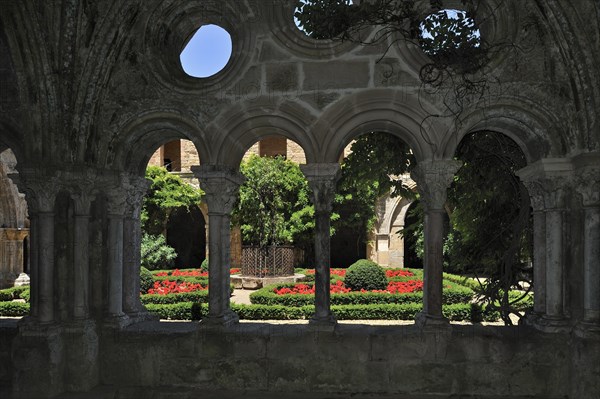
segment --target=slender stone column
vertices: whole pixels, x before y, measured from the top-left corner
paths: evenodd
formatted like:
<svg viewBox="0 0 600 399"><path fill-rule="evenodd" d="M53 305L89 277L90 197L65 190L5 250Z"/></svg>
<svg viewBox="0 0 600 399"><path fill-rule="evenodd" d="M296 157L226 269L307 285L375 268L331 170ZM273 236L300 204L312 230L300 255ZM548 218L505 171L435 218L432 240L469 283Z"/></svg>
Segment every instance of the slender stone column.
<svg viewBox="0 0 600 399"><path fill-rule="evenodd" d="M569 159L543 159L518 171L517 174L529 191L534 209L534 314L529 320L535 327L549 332L566 330L568 323L565 314L565 261L566 255L564 234L566 205L565 200L572 178L572 165Z"/></svg>
<svg viewBox="0 0 600 399"><path fill-rule="evenodd" d="M121 187L113 188L108 189L107 202L108 234L107 235L107 261L108 283L108 301L106 311L110 324L122 325L125 315L123 311L123 223L126 206L126 195Z"/></svg>
<svg viewBox="0 0 600 399"><path fill-rule="evenodd" d="M307 179L312 192L312 200L315 210L315 313L310 320L310 324L317 325L335 326L337 322L330 308L330 220L336 188L336 184L340 177L340 165L336 163L325 163L321 164L308 164L299 166Z"/></svg>
<svg viewBox="0 0 600 399"><path fill-rule="evenodd" d="M200 182L200 186L205 193L204 200L208 206L209 230L209 313L207 317L202 320L202 325L210 327L224 327L237 323L239 318L230 308L230 215L236 200L239 187L243 181L243 177L235 170L219 165L203 165L201 166L193 166L192 170Z"/></svg>
<svg viewBox="0 0 600 399"><path fill-rule="evenodd" d="M17 185L20 191L26 193L30 223L31 238L30 242L31 286L31 309L30 314L33 320L43 324L51 324L55 321L54 296L54 207L59 186L55 176L46 176L44 172L36 169L25 169L19 174L13 174L9 176Z"/></svg>
<svg viewBox="0 0 600 399"><path fill-rule="evenodd" d="M127 203L126 216L124 220L124 227L123 246L124 250L123 279L123 305L125 313L130 317L137 317L147 313L140 300L140 276L141 254L141 221L140 219L143 200L152 182L142 177L129 176L123 179L127 182L124 186L127 196Z"/></svg>
<svg viewBox="0 0 600 399"><path fill-rule="evenodd" d="M71 195L74 202L74 232L73 237L74 241L73 266L74 279L73 294L73 317L80 320L89 318L89 231L90 209L94 196L89 190L83 190L79 192ZM81 188L86 188L83 184Z"/></svg>
<svg viewBox="0 0 600 399"><path fill-rule="evenodd" d="M417 184L417 188L424 208L424 237L425 241L424 264L424 281L423 312L417 316L417 323L421 325L436 324L445 324L449 321L442 315L443 265L443 223L445 210L444 206L447 198L447 188L451 183L455 173L462 165L459 161L451 160L420 161L410 175Z"/></svg>
<svg viewBox="0 0 600 399"><path fill-rule="evenodd" d="M595 168L588 168L578 172L576 191L581 195L584 213L583 229L584 247L584 269L583 306L584 310L583 321L588 330L600 331L600 171L597 164Z"/></svg>

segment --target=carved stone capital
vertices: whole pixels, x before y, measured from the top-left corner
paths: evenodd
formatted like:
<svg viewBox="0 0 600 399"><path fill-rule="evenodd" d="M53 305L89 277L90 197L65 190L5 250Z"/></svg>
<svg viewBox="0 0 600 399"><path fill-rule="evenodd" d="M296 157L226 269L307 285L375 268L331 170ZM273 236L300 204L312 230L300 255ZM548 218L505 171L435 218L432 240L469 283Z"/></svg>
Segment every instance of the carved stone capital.
<svg viewBox="0 0 600 399"><path fill-rule="evenodd" d="M30 214L38 213L53 212L56 198L62 186L56 175L40 169L25 169L20 173L11 173L9 176L17 186L20 192L25 193Z"/></svg>
<svg viewBox="0 0 600 399"><path fill-rule="evenodd" d="M600 167L596 168L587 168L577 172L574 182L574 187L577 193L581 196L583 205L586 207L600 206Z"/></svg>
<svg viewBox="0 0 600 399"><path fill-rule="evenodd" d="M203 165L201 166L192 166L192 171L199 180L201 189L205 192L204 201L208 206L208 215L229 215L235 204L239 187L244 181L243 176L236 170L220 165Z"/></svg>
<svg viewBox="0 0 600 399"><path fill-rule="evenodd" d="M58 176L65 191L69 192L71 197L74 202L74 207L75 215L82 216L89 216L91 205L96 196L97 175L95 171L90 169L86 169L77 172L69 171L61 171Z"/></svg>
<svg viewBox="0 0 600 399"><path fill-rule="evenodd" d="M532 204L535 211L539 211L551 209L561 209L565 207L565 200L572 183L573 176L572 171L572 164L570 160L561 158L555 159L543 159L516 172L519 177L529 192Z"/></svg>
<svg viewBox="0 0 600 399"><path fill-rule="evenodd" d="M411 177L417 184L417 188L426 211L443 209L447 198L447 189L450 185L456 172L459 170L462 165L461 161L451 160L434 160L432 161L423 161L418 163L411 173Z"/></svg>
<svg viewBox="0 0 600 399"><path fill-rule="evenodd" d="M147 194L153 182L143 177L123 174L121 177L122 186L126 194L126 212L128 217L137 217L141 209L144 198Z"/></svg>
<svg viewBox="0 0 600 399"><path fill-rule="evenodd" d="M341 169L339 163L317 163L313 164L300 165L301 170L307 179L312 192L312 200L316 213L331 213L336 190L336 185L341 175Z"/></svg>

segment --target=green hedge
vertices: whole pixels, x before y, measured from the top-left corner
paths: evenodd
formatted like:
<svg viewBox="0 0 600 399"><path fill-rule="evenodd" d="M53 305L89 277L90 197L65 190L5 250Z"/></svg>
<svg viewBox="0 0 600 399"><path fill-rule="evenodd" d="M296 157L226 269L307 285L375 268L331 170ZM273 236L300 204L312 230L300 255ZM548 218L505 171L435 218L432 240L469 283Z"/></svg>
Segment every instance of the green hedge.
<svg viewBox="0 0 600 399"><path fill-rule="evenodd" d="M412 320L422 309L422 305L414 303L406 304L345 305L332 306L332 311L338 320ZM277 305L254 305L232 304L231 308L242 320L282 320L309 319L314 313L314 306L288 307ZM183 320L197 320L208 313L208 304L186 302L184 303L159 305L154 303L146 306L149 311L159 315L160 319ZM443 305L443 315L453 321L472 320L482 316L476 313L477 309L469 304ZM497 320L497 315L485 314L484 319L488 321Z"/></svg>
<svg viewBox="0 0 600 399"><path fill-rule="evenodd" d="M351 292L342 294L331 294L331 305L349 305L389 304L423 303L423 293L419 292L400 294L394 294L370 292ZM258 290L250 295L250 300L252 304L272 305L279 305L295 307L305 306L314 304L314 295L292 294L278 295L273 292L274 288L291 287L295 285L290 283L284 284L271 285ZM470 289L451 282L445 281L444 284L443 299L446 304L463 303L470 303L475 293Z"/></svg>
<svg viewBox="0 0 600 399"><path fill-rule="evenodd" d="M141 295L141 300L142 304L171 304L183 302L206 302L208 298L208 290L201 290L203 291L198 291L182 293L177 293L165 295L153 294L149 294Z"/></svg>
<svg viewBox="0 0 600 399"><path fill-rule="evenodd" d="M0 290L0 302L11 301L15 299L22 299L29 300L29 296L30 286L18 286Z"/></svg>
<svg viewBox="0 0 600 399"><path fill-rule="evenodd" d="M29 314L30 307L29 303L15 302L0 302L0 316L7 317L14 317L25 316Z"/></svg>
<svg viewBox="0 0 600 399"><path fill-rule="evenodd" d="M208 285L209 281L208 277L181 276L157 276L153 276L154 281L164 281L166 280L171 281L184 282L196 284L201 284L204 286Z"/></svg>

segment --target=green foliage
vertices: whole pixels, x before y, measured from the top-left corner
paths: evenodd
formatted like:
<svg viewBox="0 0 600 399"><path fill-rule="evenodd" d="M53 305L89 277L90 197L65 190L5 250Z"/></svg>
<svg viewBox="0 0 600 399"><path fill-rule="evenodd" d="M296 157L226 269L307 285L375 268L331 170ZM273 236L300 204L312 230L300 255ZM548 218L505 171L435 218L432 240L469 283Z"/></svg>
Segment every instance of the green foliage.
<svg viewBox="0 0 600 399"><path fill-rule="evenodd" d="M423 302L423 293L419 292L396 294L373 292L351 292L340 294L331 294L331 305L359 305L382 304L398 304L415 303L419 304ZM300 307L314 304L314 295L291 295L293 294L279 295L275 294L273 290L285 287L291 287L295 284L281 284L264 287L250 294L250 300L252 304L273 305L279 305L293 307ZM461 286L444 280L443 298L444 304L471 303L474 293L470 288Z"/></svg>
<svg viewBox="0 0 600 399"><path fill-rule="evenodd" d="M147 304L145 306L148 311L157 315L164 320L200 320L202 313L201 313L203 306L197 303L191 302L179 302L181 303L167 304Z"/></svg>
<svg viewBox="0 0 600 399"><path fill-rule="evenodd" d="M346 286L347 287L354 291L367 290L383 290L387 288L388 282L384 269L376 263L362 258L350 266L347 270L344 281Z"/></svg>
<svg viewBox="0 0 600 399"><path fill-rule="evenodd" d="M416 303L400 304L348 305L332 305L332 311L338 320L409 320L414 318L416 314L422 311L422 304ZM231 309L243 320L282 320L309 319L314 313L315 309L313 305L298 307L287 307L279 305L254 305L232 304ZM157 314L161 319L178 320L199 320L209 312L207 303L184 302L176 304L146 304L148 311ZM497 315L487 312L482 313L480 309L475 308L468 304L454 304L450 305L443 305L442 311L444 316L454 321L472 320L477 321L483 317L486 321L495 321Z"/></svg>
<svg viewBox="0 0 600 399"><path fill-rule="evenodd" d="M18 286L0 290L0 302L7 301L11 301L15 299L24 299L29 302L30 286Z"/></svg>
<svg viewBox="0 0 600 399"><path fill-rule="evenodd" d="M241 229L243 242L247 244L262 246L289 244L295 244L301 247L310 245L314 228L314 209L309 200L309 189L308 184L298 165L281 157L272 158L253 155L241 164L240 169L246 180L240 188L240 194L238 202L232 214L233 223L240 225Z"/></svg>
<svg viewBox="0 0 600 399"><path fill-rule="evenodd" d="M210 259L206 258L202 261L200 268L203 272L208 272L209 270L209 260Z"/></svg>
<svg viewBox="0 0 600 399"><path fill-rule="evenodd" d="M400 139L392 135L385 133L372 132L361 136L351 145L351 152L342 162L342 175L337 185L337 192L334 204L334 212L342 216L331 223L337 231L350 230L356 232L360 241L364 242L372 229L376 218L376 205L377 199L384 195L412 197L412 192L402 181L399 176L410 171L415 162L409 147Z"/></svg>
<svg viewBox="0 0 600 399"><path fill-rule="evenodd" d="M171 211L177 208L183 207L187 209L192 206L196 206L200 203L201 198L204 193L201 189L197 189L186 183L178 176L170 173L163 167L149 166L146 170L146 178L151 180L152 184L148 193L144 200L143 205L141 218L142 222L142 230L146 233L152 235L161 235L165 230Z"/></svg>
<svg viewBox="0 0 600 399"><path fill-rule="evenodd" d="M141 302L144 304L171 304L183 302L206 302L208 298L208 290L202 290L200 291L189 292L181 293L175 293L166 295L150 294L146 294L141 296Z"/></svg>
<svg viewBox="0 0 600 399"><path fill-rule="evenodd" d="M15 302L0 302L0 316L5 317L17 317L29 315L30 303Z"/></svg>
<svg viewBox="0 0 600 399"><path fill-rule="evenodd" d="M154 281L154 279L152 273L146 268L142 266L140 269L140 289L143 294L147 293L148 289L152 288Z"/></svg>
<svg viewBox="0 0 600 399"><path fill-rule="evenodd" d="M147 234L143 234L141 244L141 265L149 270L165 269L174 267L174 261L177 256L177 254L173 248L167 245L165 238L161 235L154 236Z"/></svg>

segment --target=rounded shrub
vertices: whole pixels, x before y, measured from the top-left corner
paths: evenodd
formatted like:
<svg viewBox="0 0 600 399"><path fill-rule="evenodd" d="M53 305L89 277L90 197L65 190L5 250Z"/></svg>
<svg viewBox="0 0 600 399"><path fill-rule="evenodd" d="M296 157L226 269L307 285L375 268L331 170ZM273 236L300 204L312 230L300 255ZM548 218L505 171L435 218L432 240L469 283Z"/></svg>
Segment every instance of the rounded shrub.
<svg viewBox="0 0 600 399"><path fill-rule="evenodd" d="M146 268L141 266L140 271L140 289L143 294L146 294L150 288L152 288L154 281L153 277L150 271Z"/></svg>
<svg viewBox="0 0 600 399"><path fill-rule="evenodd" d="M350 266L347 270L344 282L347 287L354 291L367 290L383 290L387 288L388 282L384 269L376 263L362 258Z"/></svg>
<svg viewBox="0 0 600 399"><path fill-rule="evenodd" d="M174 267L174 262L177 256L176 251L166 243L165 237L161 235L153 236L154 235L143 234L141 244L141 264L149 270L170 269Z"/></svg>

